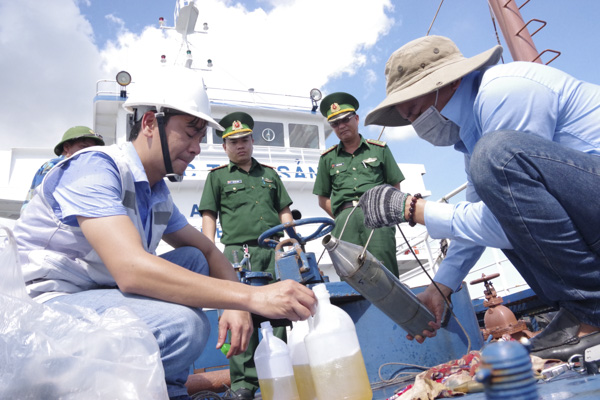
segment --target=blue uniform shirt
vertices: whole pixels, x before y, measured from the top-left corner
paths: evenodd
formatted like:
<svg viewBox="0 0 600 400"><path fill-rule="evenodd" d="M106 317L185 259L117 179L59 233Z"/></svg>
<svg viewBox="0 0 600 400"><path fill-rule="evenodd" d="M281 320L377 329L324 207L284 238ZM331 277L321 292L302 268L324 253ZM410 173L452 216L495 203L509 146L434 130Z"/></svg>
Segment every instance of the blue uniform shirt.
<svg viewBox="0 0 600 400"><path fill-rule="evenodd" d="M43 164L38 170L32 179L32 183L25 200L22 205L21 212L23 212L27 205L31 200L35 194L35 190L41 183L46 174L57 164L66 157L62 155L52 159Z"/></svg>

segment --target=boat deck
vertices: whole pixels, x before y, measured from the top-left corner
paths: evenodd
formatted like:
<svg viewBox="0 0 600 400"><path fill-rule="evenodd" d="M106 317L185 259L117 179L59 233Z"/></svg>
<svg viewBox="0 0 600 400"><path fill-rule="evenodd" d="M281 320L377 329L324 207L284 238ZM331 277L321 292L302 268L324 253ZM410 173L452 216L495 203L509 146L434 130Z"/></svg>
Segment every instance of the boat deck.
<svg viewBox="0 0 600 400"><path fill-rule="evenodd" d="M600 399L600 375L581 375L575 372L569 371L547 382L540 381L537 385L538 394L540 400L560 400L564 399L583 400L596 400ZM386 400L393 396L395 392L401 388L397 385L391 385L386 387L380 388L374 391L373 400ZM468 394L459 398L471 400L485 400L486 396L484 392Z"/></svg>
<svg viewBox="0 0 600 400"><path fill-rule="evenodd" d="M569 399L576 400L596 400L600 399L600 375L581 375L575 372L570 371L547 382L540 381L537 385L539 400L565 400ZM381 387L373 391L373 400L386 400L392 397L396 392L404 387L404 385L393 384L388 386ZM471 393L458 398L470 400L486 400L486 396L483 391L478 393ZM255 399L262 399L259 393Z"/></svg>

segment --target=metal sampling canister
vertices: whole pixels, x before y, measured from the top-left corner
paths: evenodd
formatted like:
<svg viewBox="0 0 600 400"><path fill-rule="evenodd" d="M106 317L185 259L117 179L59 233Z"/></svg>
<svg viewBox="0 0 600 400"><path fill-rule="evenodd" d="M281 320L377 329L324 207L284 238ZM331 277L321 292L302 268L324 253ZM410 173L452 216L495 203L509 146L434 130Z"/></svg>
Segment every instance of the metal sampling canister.
<svg viewBox="0 0 600 400"><path fill-rule="evenodd" d="M411 290L403 284L378 260L370 253L360 246L340 240L328 234L322 241L330 256L334 268L342 281L346 282L412 336L421 335L424 330L432 330L429 325L429 321L435 321L434 315L419 301Z"/></svg>

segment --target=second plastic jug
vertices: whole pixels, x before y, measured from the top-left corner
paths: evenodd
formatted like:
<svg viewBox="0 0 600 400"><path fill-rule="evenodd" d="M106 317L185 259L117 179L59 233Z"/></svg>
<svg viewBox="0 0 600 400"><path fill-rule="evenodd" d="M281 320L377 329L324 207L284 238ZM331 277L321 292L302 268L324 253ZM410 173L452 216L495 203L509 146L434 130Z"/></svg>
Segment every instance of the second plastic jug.
<svg viewBox="0 0 600 400"><path fill-rule="evenodd" d="M288 348L285 342L273 335L273 330L269 321L261 323L262 339L256 349L254 359L262 397L265 400L300 400L295 382L291 360Z"/></svg>
<svg viewBox="0 0 600 400"><path fill-rule="evenodd" d="M305 346L304 339L309 331L308 321L298 321L292 323L292 329L288 334L287 342L293 366L294 375L296 382L300 400L317 400L314 384L309 363L308 354Z"/></svg>
<svg viewBox="0 0 600 400"><path fill-rule="evenodd" d="M312 288L318 300L317 310L312 320L309 334L304 338L316 391L319 400L372 400L372 392L370 384L353 321L345 311L330 302L329 293L325 284L319 284Z"/></svg>

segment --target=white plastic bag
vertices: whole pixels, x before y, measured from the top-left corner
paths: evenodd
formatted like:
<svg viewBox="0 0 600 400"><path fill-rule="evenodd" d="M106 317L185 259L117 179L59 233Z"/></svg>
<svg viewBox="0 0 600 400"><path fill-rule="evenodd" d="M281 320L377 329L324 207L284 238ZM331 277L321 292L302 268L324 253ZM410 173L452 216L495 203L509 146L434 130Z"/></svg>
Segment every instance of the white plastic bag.
<svg viewBox="0 0 600 400"><path fill-rule="evenodd" d="M148 327L132 313L123 308L112 308L101 316L89 309L64 305L52 308L32 301L27 294L18 261L15 240L9 229L0 226L0 347L0 399L7 399L164 399L168 397L158 345Z"/></svg>

